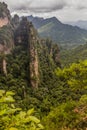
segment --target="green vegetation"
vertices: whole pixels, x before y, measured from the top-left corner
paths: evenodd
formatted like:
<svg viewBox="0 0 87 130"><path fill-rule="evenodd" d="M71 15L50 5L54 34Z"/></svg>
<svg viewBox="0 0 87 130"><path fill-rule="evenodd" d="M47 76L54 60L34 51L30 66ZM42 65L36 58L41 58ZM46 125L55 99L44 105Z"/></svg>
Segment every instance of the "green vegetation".
<svg viewBox="0 0 87 130"><path fill-rule="evenodd" d="M21 108L16 108L14 104L15 101L13 97L14 93L11 91L7 91L7 92L3 90L0 90L0 130L39 130L43 129L43 127L40 123L40 120L38 119L34 116L33 117L34 109L31 109L25 112L24 110L23 112Z"/></svg>
<svg viewBox="0 0 87 130"><path fill-rule="evenodd" d="M49 30L55 25L51 22L43 26L39 29L38 30L39 33L43 33L44 31L48 32L46 31ZM49 37L50 37L50 36L49 35Z"/></svg>
<svg viewBox="0 0 87 130"><path fill-rule="evenodd" d="M45 130L65 130L70 129L68 130L77 129L75 130L83 129L81 130L86 129L87 123L86 112L87 114L87 64L87 60L76 63L74 63L71 65L62 69L60 68L56 69L54 73L55 65L52 63L55 63L49 58L52 58L48 55L46 45L44 45L44 49L42 52L40 47L38 45L38 50L40 58L39 64L41 77L40 78L41 82L38 89L32 89L29 85L29 81L28 66L29 58L27 54L26 49L22 48L22 46L17 46L10 55L7 55L7 67L8 73L7 77L1 74L0 75L0 88L2 89L14 91L16 94L14 97L16 101L15 106L19 107L17 108L13 108L11 104L15 103L14 102L10 103L10 106L8 105L6 107L11 107L11 109L15 109L18 111L13 112L13 116L16 112L19 116L21 112L20 107L23 109L22 111L27 111L33 107L37 112L35 115L36 117L40 118ZM23 122L21 122L22 124L18 123L20 124L15 128L19 130L23 128L20 127L31 127L26 125L22 126ZM15 117L7 117L9 118L13 118L13 120L18 121L16 115L15 116ZM2 96L6 96L6 91L1 91L4 92ZM2 128L2 130L6 129L7 128ZM53 64L50 67L49 64ZM49 47L50 44L47 42ZM24 113L28 114L26 112L22 112ZM11 116L9 115L7 114L7 116ZM10 126L13 127L15 126Z"/></svg>
<svg viewBox="0 0 87 130"><path fill-rule="evenodd" d="M84 44L84 45L80 45L76 47L73 47L73 48L72 47L70 49L65 49L65 46L64 49L62 47L60 52L60 55L61 55L61 64L62 64L62 66L64 67L64 66L69 66L70 64L72 64L72 63L78 63L78 61L85 60L87 59L87 44ZM68 47L67 48L68 48ZM72 48L72 49L71 49Z"/></svg>
<svg viewBox="0 0 87 130"><path fill-rule="evenodd" d="M27 18L31 21L32 21L32 22L37 30L38 30L39 35L43 38L50 38L55 42L59 44L59 43L67 45L66 44L72 45L70 44L76 44L74 45L78 44L79 45L85 43L87 40L87 31L83 29L79 29L81 28L74 26L76 27L66 24L64 24L61 22L55 17L49 18L47 19L36 17L31 16Z"/></svg>
<svg viewBox="0 0 87 130"><path fill-rule="evenodd" d="M73 63L69 68L65 68L62 70L58 68L56 71L57 77L58 75L60 82L61 80L61 85L64 87L62 88L67 90L65 94L69 93L67 94L69 95L64 95L65 101L62 100L62 104L61 102L57 107L52 109L50 113L49 111L48 117L47 115L43 120L43 121L46 126L46 130L67 130L67 129L71 130L75 129L78 130L82 130L87 128L87 95L87 64L87 60L82 62L81 62L78 64Z"/></svg>

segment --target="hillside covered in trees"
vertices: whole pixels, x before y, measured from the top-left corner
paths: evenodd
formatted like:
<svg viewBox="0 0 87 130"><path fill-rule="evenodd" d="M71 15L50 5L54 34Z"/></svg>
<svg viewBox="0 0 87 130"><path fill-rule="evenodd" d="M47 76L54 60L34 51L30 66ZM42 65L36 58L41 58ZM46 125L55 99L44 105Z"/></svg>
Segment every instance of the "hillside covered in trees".
<svg viewBox="0 0 87 130"><path fill-rule="evenodd" d="M53 41L49 39L41 39L38 34L32 23L28 21L26 17L22 17L21 21L18 15L16 15L12 18L6 4L0 2L0 10L2 11L0 17L0 130L43 130L41 129L48 130L87 130L87 66L86 49L87 45L82 45L69 51L61 50L57 44L53 43Z"/></svg>
<svg viewBox="0 0 87 130"><path fill-rule="evenodd" d="M42 17L43 18L37 17L33 17L32 15L27 17L31 22L32 20L32 22L37 30L38 30L39 35L43 38L52 38L54 42L55 41L57 43L64 44L64 45L68 44L69 46L71 45L82 44L86 42L87 38L87 30L83 29L80 28L76 26L72 26L67 24L64 24L59 20L55 17L45 19Z"/></svg>

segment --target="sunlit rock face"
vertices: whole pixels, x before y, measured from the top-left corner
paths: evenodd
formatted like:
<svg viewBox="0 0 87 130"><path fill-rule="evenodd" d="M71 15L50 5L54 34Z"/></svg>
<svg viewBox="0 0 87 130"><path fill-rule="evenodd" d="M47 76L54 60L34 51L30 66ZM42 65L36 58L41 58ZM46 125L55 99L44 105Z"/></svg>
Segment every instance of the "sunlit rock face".
<svg viewBox="0 0 87 130"><path fill-rule="evenodd" d="M3 18L0 18L0 28L10 23L7 17Z"/></svg>

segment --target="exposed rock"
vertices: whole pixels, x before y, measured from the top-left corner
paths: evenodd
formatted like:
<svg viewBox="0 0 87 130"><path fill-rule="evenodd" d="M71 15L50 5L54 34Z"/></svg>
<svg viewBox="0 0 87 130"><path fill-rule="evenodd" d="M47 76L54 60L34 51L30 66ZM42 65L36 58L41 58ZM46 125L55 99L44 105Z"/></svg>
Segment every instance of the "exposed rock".
<svg viewBox="0 0 87 130"><path fill-rule="evenodd" d="M2 27L10 23L9 22L9 21L7 17L3 18L0 18L0 27Z"/></svg>
<svg viewBox="0 0 87 130"><path fill-rule="evenodd" d="M47 51L44 53L48 52L49 57L50 57L52 62L56 64L56 65L60 67L61 66L60 61L60 52L59 48L57 44L53 44L52 40L48 39L44 40L41 40L41 44L43 45L42 48L47 48L45 50Z"/></svg>
<svg viewBox="0 0 87 130"><path fill-rule="evenodd" d="M34 87L38 88L39 78L39 66L38 63L39 65L38 61L39 63L38 59L37 46L36 44L38 44L38 40L36 39L38 39L36 31L33 26L31 22L30 24L29 29L29 40L28 38L29 42L29 49L30 63L30 75L31 83L32 87Z"/></svg>
<svg viewBox="0 0 87 130"><path fill-rule="evenodd" d="M3 59L2 64L2 68L5 75L7 75L7 63L5 59Z"/></svg>
<svg viewBox="0 0 87 130"><path fill-rule="evenodd" d="M27 50L29 57L29 79L30 83L33 88L37 88L38 87L39 79L38 63L38 57L36 44L38 43L38 38L37 33L32 24L33 23L28 22L27 18L23 17L21 22L20 23L20 24L15 33L15 44L17 45L21 45L27 48Z"/></svg>
<svg viewBox="0 0 87 130"><path fill-rule="evenodd" d="M12 23L15 29L19 26L20 20L19 16L18 16L16 13L12 19Z"/></svg>
<svg viewBox="0 0 87 130"><path fill-rule="evenodd" d="M6 55L10 53L14 46L13 30L11 24L11 19L10 12L7 7L7 5L3 2L2 4L0 1L0 54ZM1 64L2 64L0 69L1 69L4 74L7 75L6 64L7 64L5 58L3 57L2 61L1 59Z"/></svg>
<svg viewBox="0 0 87 130"><path fill-rule="evenodd" d="M0 55L0 72L7 76L7 63L5 54L2 52Z"/></svg>

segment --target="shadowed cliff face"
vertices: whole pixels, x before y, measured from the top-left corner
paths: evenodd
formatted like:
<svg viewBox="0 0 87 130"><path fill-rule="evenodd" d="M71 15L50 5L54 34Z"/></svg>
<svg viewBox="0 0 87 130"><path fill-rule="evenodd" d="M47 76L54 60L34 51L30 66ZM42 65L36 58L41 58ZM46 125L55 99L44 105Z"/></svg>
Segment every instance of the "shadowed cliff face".
<svg viewBox="0 0 87 130"><path fill-rule="evenodd" d="M38 62L39 62L38 59L37 51L37 47L36 47L38 43L38 38L36 32L36 31L33 26L32 23L28 22L27 19L28 18L23 18L21 22L20 23L20 24L15 33L15 43L16 45L20 45L24 46L25 49L26 47L27 52L28 57L29 55L29 81L31 85L33 88L37 88L38 86L39 81L39 77Z"/></svg>

